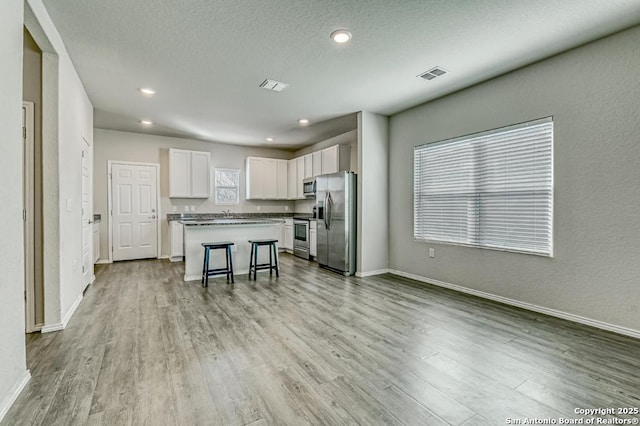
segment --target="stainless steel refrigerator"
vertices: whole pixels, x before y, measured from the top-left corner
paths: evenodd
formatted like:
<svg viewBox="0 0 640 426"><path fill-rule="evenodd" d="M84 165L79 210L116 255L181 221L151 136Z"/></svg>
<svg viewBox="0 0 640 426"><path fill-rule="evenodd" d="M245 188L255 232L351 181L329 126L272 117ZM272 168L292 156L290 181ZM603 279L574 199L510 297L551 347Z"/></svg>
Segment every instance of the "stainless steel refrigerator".
<svg viewBox="0 0 640 426"><path fill-rule="evenodd" d="M356 175L351 172L340 172L332 174L316 176L317 243L317 261L321 266L346 275L354 275L356 268Z"/></svg>

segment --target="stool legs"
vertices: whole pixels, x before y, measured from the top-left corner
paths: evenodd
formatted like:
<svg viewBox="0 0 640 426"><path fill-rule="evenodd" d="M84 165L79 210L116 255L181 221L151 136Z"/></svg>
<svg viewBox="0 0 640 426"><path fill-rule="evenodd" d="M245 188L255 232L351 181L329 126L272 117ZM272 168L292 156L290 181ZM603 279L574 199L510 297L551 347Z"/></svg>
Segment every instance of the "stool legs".
<svg viewBox="0 0 640 426"><path fill-rule="evenodd" d="M208 275L209 257L210 251L209 247L205 247L204 259L203 266L203 270L201 282L206 287L208 287L208 281L209 273Z"/></svg>
<svg viewBox="0 0 640 426"><path fill-rule="evenodd" d="M221 243L202 244L205 250L204 253L203 269L201 281L204 287L208 287L208 282L209 276L225 274L228 282L230 278L232 285L234 281L232 253L231 246L234 244L225 242ZM217 268L211 269L209 268L210 258L210 250L224 249L225 251L226 268Z"/></svg>
<svg viewBox="0 0 640 426"><path fill-rule="evenodd" d="M231 277L231 284L233 284L234 283L233 278L233 258L231 254L231 246L227 246L226 255L227 253L227 281L229 281L229 277Z"/></svg>
<svg viewBox="0 0 640 426"><path fill-rule="evenodd" d="M269 269L270 275L273 275L273 270L275 270L276 276L279 277L279 271L277 247L275 240L268 240L266 241L258 241L254 242L250 241L251 247L249 271L248 276L249 280L252 279L251 275L253 274L253 280L257 280L257 271L260 270ZM258 264L258 250L260 246L267 246L269 253L269 263Z"/></svg>
<svg viewBox="0 0 640 426"><path fill-rule="evenodd" d="M275 242L272 246L275 259L275 265L276 277L279 277L278 258L277 245ZM270 271L271 273L271 270Z"/></svg>

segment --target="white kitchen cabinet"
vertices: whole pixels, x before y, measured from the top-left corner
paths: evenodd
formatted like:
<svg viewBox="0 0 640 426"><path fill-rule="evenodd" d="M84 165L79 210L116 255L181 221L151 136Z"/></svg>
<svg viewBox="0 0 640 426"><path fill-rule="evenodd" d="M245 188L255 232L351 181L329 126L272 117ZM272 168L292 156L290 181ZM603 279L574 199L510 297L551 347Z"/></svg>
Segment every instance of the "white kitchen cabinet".
<svg viewBox="0 0 640 426"><path fill-rule="evenodd" d="M278 199L278 160L269 158L251 157L247 157L246 164L246 199L270 199L268 200Z"/></svg>
<svg viewBox="0 0 640 426"><path fill-rule="evenodd" d="M297 159L292 159L288 161L288 173L287 198L292 200L298 198L297 169Z"/></svg>
<svg viewBox="0 0 640 426"><path fill-rule="evenodd" d="M210 152L193 151L177 149L172 149L169 149L169 198L210 198Z"/></svg>
<svg viewBox="0 0 640 426"><path fill-rule="evenodd" d="M293 250L293 219L291 218L287 218L289 219L285 219L284 234L284 247L288 252L292 252Z"/></svg>
<svg viewBox="0 0 640 426"><path fill-rule="evenodd" d="M184 252L183 241L184 225L176 221L169 221L169 237L170 253L169 257L172 262L181 261L183 260Z"/></svg>
<svg viewBox="0 0 640 426"><path fill-rule="evenodd" d="M313 158L312 154L308 154L303 156L304 160L304 179L311 178L313 177Z"/></svg>
<svg viewBox="0 0 640 426"><path fill-rule="evenodd" d="M92 236L93 258L93 264L97 263L100 258L100 234L99 232L100 222L94 222L92 225Z"/></svg>
<svg viewBox="0 0 640 426"><path fill-rule="evenodd" d="M288 199L288 160L276 160L277 166L277 186L276 184L277 199L284 200Z"/></svg>
<svg viewBox="0 0 640 426"><path fill-rule="evenodd" d="M317 224L316 220L310 220L309 223L310 223L309 230L309 254L314 257L318 256L317 255Z"/></svg>
<svg viewBox="0 0 640 426"><path fill-rule="evenodd" d="M323 167L322 162L323 158L322 151L316 151L311 154L312 156L312 176L315 177L319 175L323 174Z"/></svg>
<svg viewBox="0 0 640 426"><path fill-rule="evenodd" d="M339 145L336 145L326 148L321 151L322 159L322 174L335 173L339 171Z"/></svg>
<svg viewBox="0 0 640 426"><path fill-rule="evenodd" d="M297 167L297 182L296 180L297 188L297 199L304 199L303 182L305 175L305 157L299 157L296 159Z"/></svg>

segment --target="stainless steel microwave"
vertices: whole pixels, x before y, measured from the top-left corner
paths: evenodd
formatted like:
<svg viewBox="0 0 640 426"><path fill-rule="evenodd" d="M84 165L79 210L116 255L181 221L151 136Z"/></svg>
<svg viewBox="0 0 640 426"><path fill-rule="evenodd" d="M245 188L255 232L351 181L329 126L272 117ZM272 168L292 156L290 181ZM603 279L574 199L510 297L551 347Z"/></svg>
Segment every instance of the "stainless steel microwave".
<svg viewBox="0 0 640 426"><path fill-rule="evenodd" d="M315 178L311 178L303 180L303 194L305 198L311 198L315 199L316 189L316 183Z"/></svg>

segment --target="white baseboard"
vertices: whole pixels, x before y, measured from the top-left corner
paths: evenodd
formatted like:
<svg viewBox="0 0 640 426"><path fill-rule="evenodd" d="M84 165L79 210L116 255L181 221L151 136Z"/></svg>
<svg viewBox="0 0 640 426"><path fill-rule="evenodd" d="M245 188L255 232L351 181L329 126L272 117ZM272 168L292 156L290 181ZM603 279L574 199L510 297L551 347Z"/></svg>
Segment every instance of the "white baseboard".
<svg viewBox="0 0 640 426"><path fill-rule="evenodd" d="M98 264L110 264L113 262L107 259L101 259L96 262Z"/></svg>
<svg viewBox="0 0 640 426"><path fill-rule="evenodd" d="M22 375L14 385L11 389L6 397L2 401L0 404L0 423L8 412L11 407L14 403L31 378L30 370L25 370Z"/></svg>
<svg viewBox="0 0 640 426"><path fill-rule="evenodd" d="M601 329L636 338L640 338L640 330L636 330L592 319L546 307L541 306L504 297L450 283L391 269L389 273L422 282L472 295L528 310L567 320Z"/></svg>
<svg viewBox="0 0 640 426"><path fill-rule="evenodd" d="M64 316L61 322L43 326L40 333L45 333L63 330L65 328L80 304L83 298L83 294L80 294L73 304Z"/></svg>
<svg viewBox="0 0 640 426"><path fill-rule="evenodd" d="M358 277L366 277L388 273L391 271L388 269L381 269L379 270L370 271L362 272L357 272L354 274Z"/></svg>
<svg viewBox="0 0 640 426"><path fill-rule="evenodd" d="M159 259L170 259L170 256L168 255L162 255L157 257Z"/></svg>
<svg viewBox="0 0 640 426"><path fill-rule="evenodd" d="M46 333L58 331L65 329L63 325L60 321L59 323L57 323L45 325L40 329L41 333Z"/></svg>

